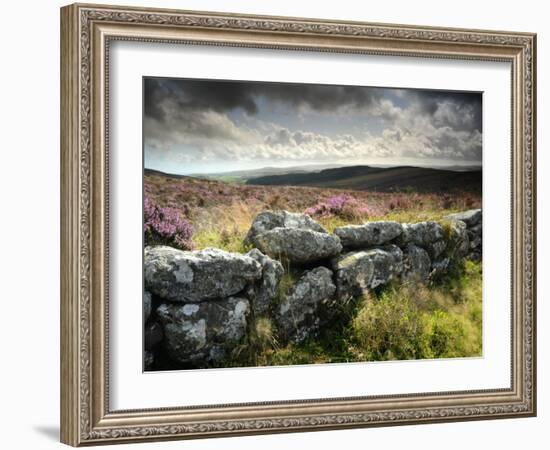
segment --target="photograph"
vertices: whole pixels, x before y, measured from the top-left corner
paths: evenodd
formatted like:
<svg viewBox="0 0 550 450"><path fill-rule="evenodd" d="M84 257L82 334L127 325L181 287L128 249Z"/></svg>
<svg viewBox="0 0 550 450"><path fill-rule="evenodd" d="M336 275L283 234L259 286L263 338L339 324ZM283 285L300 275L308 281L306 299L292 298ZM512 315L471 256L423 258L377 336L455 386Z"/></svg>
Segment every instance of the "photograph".
<svg viewBox="0 0 550 450"><path fill-rule="evenodd" d="M482 357L483 315L482 220L483 92L416 89L399 87L155 77L143 77L143 299L143 370L154 371L299 365Z"/></svg>
<svg viewBox="0 0 550 450"><path fill-rule="evenodd" d="M458 434L486 444L495 437L514 447L542 422L527 419L521 433L501 433L516 419L537 417L538 344L540 338L537 272L537 174L542 173L537 162L537 85L542 19L527 8L495 16L493 6L464 7L450 15L399 0L402 7L384 6L380 13L351 5L324 11L291 3L277 8L224 6L221 12L149 5L127 6L76 4L63 6L52 22L60 33L50 33L61 64L51 73L59 88L59 114L49 114L36 132L18 132L16 141L55 132L59 143L59 208L46 208L59 219L59 306L55 321L40 313L41 322L58 324L59 359L38 352L56 365L59 391L59 441L72 446L143 443L163 446L167 441L233 437L241 447L239 436L265 448L288 432L302 440L322 430L322 445L353 430L386 442L389 429L398 430L407 444L416 428L430 430L416 440L424 447L452 441L463 447L470 444L448 437L451 421ZM15 187L30 163L11 164ZM48 205L11 195L20 205ZM43 192L27 182L32 200ZM11 90L26 112L21 89ZM29 66L29 84L35 86L36 69ZM28 272L19 270L19 291ZM34 368L44 364L28 357Z"/></svg>

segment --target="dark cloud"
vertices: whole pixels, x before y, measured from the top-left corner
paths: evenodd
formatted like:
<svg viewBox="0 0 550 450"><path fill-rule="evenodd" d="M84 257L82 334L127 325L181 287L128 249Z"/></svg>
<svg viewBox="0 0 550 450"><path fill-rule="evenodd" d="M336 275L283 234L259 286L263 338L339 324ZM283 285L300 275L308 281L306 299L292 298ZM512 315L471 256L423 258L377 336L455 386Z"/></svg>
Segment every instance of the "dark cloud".
<svg viewBox="0 0 550 450"><path fill-rule="evenodd" d="M253 89L253 95L260 96L272 101L277 101L292 106L298 107L305 106L317 111L333 111L341 107L362 108L370 106L381 97L381 92L376 89L352 86L340 86L326 85L274 83L272 84L256 84Z"/></svg>
<svg viewBox="0 0 550 450"><path fill-rule="evenodd" d="M238 131L232 122L224 114L231 109L241 108L251 115L257 112L256 104L249 94L246 84L242 83L220 82L208 82L197 80L163 79L158 78L145 78L144 83L144 126L146 141L168 142L173 141L183 142L186 136L199 136L205 139L218 139L235 140L239 139Z"/></svg>
<svg viewBox="0 0 550 450"><path fill-rule="evenodd" d="M144 84L144 103L145 115L160 121L165 120L166 110L162 107L165 101L174 102L181 111L205 111L209 110L222 113L240 109L251 115L258 113L258 102L262 100L281 103L293 107L307 107L316 111L333 111L345 107L360 109L375 106L393 90L388 88L282 83L179 79L146 78ZM419 113L432 117L438 126L450 126L455 129L482 130L482 96L478 93L407 89L400 89L405 100L412 106L416 106Z"/></svg>
<svg viewBox="0 0 550 450"><path fill-rule="evenodd" d="M246 83L238 83L222 81L210 82L212 81L146 78L144 82L144 109L145 115L163 121L166 113L163 109L163 103L167 101L175 102L179 109L199 111L210 110L218 112L225 112L237 108L241 108L250 114L255 114L257 110L256 102L252 97L249 88Z"/></svg>
<svg viewBox="0 0 550 450"><path fill-rule="evenodd" d="M469 92L443 91L410 89L403 91L406 99L412 104L417 106L421 113L432 117L436 125L441 126L449 126L457 130L475 130L482 131L482 97L481 93ZM446 109L446 113L441 113Z"/></svg>
<svg viewBox="0 0 550 450"><path fill-rule="evenodd" d="M145 142L151 150L160 153L173 146L182 146L199 151L203 160L224 158L238 160L243 158L305 160L314 159L376 157L424 157L463 160L481 160L482 144L482 95L478 93L348 86L185 79L146 78L144 82L144 128ZM272 106L280 104L283 117L302 109L300 129L278 117L279 111ZM319 129L318 122L334 119L336 127L327 133ZM243 118L230 115L234 110L246 113ZM321 118L310 111L331 113Z"/></svg>
<svg viewBox="0 0 550 450"><path fill-rule="evenodd" d="M163 121L166 113L161 106L166 100L175 101L180 109L197 111L210 110L222 113L239 108L252 116L258 112L258 103L262 98L268 101L282 103L289 106L298 107L308 107L313 110L320 111L332 111L342 107L361 108L370 106L384 94L380 89L363 87L281 83L249 82L173 79L146 78L144 84L144 103L145 115Z"/></svg>

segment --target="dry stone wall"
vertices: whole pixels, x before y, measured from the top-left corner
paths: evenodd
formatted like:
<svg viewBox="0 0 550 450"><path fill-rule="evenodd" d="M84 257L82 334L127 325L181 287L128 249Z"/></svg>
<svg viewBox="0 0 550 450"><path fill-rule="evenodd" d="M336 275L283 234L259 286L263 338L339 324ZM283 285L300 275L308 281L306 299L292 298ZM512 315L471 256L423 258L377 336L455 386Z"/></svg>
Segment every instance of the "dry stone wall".
<svg viewBox="0 0 550 450"><path fill-rule="evenodd" d="M480 261L482 254L482 210L472 210L448 216L440 222L424 222L405 224L392 221L368 222L362 225L343 226L330 233L308 216L284 211L266 211L257 215L244 242L254 248L246 254L232 253L216 249L196 251L183 251L164 246L146 247L144 254L145 292L143 298L144 322L144 364L146 368L165 368L171 364L182 368L224 364L239 346L245 345L259 318L266 317L273 321L279 341L299 343L315 335L325 326L329 326L332 313L342 304L360 296L369 290L393 281L422 282L447 272L452 265L464 258ZM301 275L287 291L282 294L279 286L285 270L281 261L288 270L298 271Z"/></svg>

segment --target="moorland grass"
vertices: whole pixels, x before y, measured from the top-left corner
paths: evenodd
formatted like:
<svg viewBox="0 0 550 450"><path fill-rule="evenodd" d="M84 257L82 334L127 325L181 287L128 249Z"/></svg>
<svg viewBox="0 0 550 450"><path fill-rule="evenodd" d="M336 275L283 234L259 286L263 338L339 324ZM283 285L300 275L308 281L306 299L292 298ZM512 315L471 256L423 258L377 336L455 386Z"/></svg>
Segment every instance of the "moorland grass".
<svg viewBox="0 0 550 450"><path fill-rule="evenodd" d="M319 336L300 345L280 345L275 324L268 318L255 318L245 341L236 349L229 366L301 364L480 356L482 349L482 277L481 264L467 261L446 275L425 285L393 285L385 286L347 304L340 304L333 314L331 325ZM330 232L340 226L378 220L394 220L400 222L438 221L444 224L443 218L449 214L481 206L481 196L469 193L437 194L423 194L411 192L383 193L296 187L253 186L187 178L176 180L152 176L145 176L145 193L161 206L177 209L185 220L193 225L192 246L195 250L211 247L233 252L246 253L251 248L242 244L253 220L259 212L269 209L285 209L293 212L318 211L323 213L313 217ZM299 278L300 272L285 263L285 272L279 287L278 299L283 298ZM342 197L351 199L340 208L326 209Z"/></svg>
<svg viewBox="0 0 550 450"><path fill-rule="evenodd" d="M191 224L193 229L193 248L198 250L208 247L214 247L230 251L245 252L246 248L241 243L256 215L264 210L284 209L292 212L319 211L311 217L319 222L331 233L336 227L376 220L393 220L401 222L438 221L449 214L481 206L481 196L470 192L433 193L400 192L392 193L286 186L258 186L190 178L173 179L154 175L146 175L144 179L146 196L161 207L167 207L179 211L183 219Z"/></svg>
<svg viewBox="0 0 550 450"><path fill-rule="evenodd" d="M352 322L351 328L355 344L367 360L398 360L480 356L482 348L481 331L482 305L481 268L479 263L466 261L464 265L449 277L434 285L410 285L390 286L371 298L367 299Z"/></svg>
<svg viewBox="0 0 550 450"><path fill-rule="evenodd" d="M423 359L482 356L482 276L481 263L467 261L449 276L435 283L424 285L390 285L374 291L339 310L335 323L318 337L300 345L264 346L255 356L255 365L282 365L396 360ZM273 341L278 340L270 327Z"/></svg>

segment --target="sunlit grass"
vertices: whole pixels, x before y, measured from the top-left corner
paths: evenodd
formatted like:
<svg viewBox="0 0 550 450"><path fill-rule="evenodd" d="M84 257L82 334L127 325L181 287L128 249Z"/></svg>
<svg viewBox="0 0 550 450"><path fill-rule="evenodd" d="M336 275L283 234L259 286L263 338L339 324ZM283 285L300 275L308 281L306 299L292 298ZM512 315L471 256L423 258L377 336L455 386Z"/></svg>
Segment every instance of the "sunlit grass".
<svg viewBox="0 0 550 450"><path fill-rule="evenodd" d="M368 221L377 220L382 220L395 221L403 223L412 223L426 221L442 221L447 215L462 211L455 208L449 209L418 209L396 210L390 211L382 215L369 218Z"/></svg>
<svg viewBox="0 0 550 450"><path fill-rule="evenodd" d="M449 277L434 285L390 285L349 305L335 325L316 338L301 345L290 344L282 347L264 349L256 358L259 365L282 365L323 363L465 357L473 357L482 355L482 279L481 264L468 261L462 267Z"/></svg>
<svg viewBox="0 0 550 450"><path fill-rule="evenodd" d="M347 218L345 219L341 217L334 216L319 218L318 221L329 233L332 233L336 228L348 225L357 225L365 223L369 220L367 217L363 217Z"/></svg>
<svg viewBox="0 0 550 450"><path fill-rule="evenodd" d="M206 248L218 248L229 252L246 253L252 248L244 244L244 237L246 236L246 232L224 229L222 231L212 230L204 230L194 234L193 241L197 250L200 250Z"/></svg>
<svg viewBox="0 0 550 450"><path fill-rule="evenodd" d="M278 287L277 295L275 299L275 303L278 304L284 297L288 295L290 291L299 279L302 274L302 270L295 268L291 267L288 261L282 261L284 269L284 271L280 281Z"/></svg>
<svg viewBox="0 0 550 450"><path fill-rule="evenodd" d="M242 243L255 217L262 210L256 206L249 207L245 204L240 203L232 207L218 208L203 212L194 222L195 230L193 240L196 249L202 249L208 247L215 247L223 250L242 253L251 249L246 247ZM336 228L348 225L357 225L373 221L385 221L389 220L404 223L412 223L424 221L431 221L444 222L445 216L460 211L455 209L447 210L415 210L391 211L383 215L368 217L367 216L350 218L344 218L336 216L323 217L316 220L331 234Z"/></svg>
<svg viewBox="0 0 550 450"><path fill-rule="evenodd" d="M451 277L436 286L408 285L390 286L378 295L368 299L358 313L352 324L352 329L358 346L369 360L416 359L480 356L482 348L482 313L482 290L481 269L479 264L467 261L458 276Z"/></svg>

